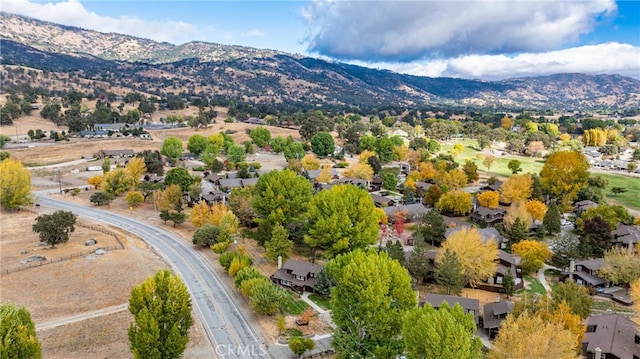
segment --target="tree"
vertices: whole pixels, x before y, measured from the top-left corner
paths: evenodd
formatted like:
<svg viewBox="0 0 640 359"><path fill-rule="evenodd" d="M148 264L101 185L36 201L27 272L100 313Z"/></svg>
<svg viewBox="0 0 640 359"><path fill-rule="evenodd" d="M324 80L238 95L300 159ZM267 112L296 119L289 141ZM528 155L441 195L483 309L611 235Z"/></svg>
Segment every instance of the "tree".
<svg viewBox="0 0 640 359"><path fill-rule="evenodd" d="M486 169L490 172L490 168L492 164L493 164L495 160L495 156L491 155L486 155L483 161L483 165L488 168Z"/></svg>
<svg viewBox="0 0 640 359"><path fill-rule="evenodd" d="M88 184L94 187L94 189L99 189L97 188L101 187L103 180L103 176L97 175L90 177L87 181Z"/></svg>
<svg viewBox="0 0 640 359"><path fill-rule="evenodd" d="M495 191L487 191L480 193L477 197L478 203L482 206L486 207L490 209L494 209L498 207L499 205L499 199L500 197L499 192Z"/></svg>
<svg viewBox="0 0 640 359"><path fill-rule="evenodd" d="M467 159L464 164L462 168L463 171L467 177L468 184L477 181L479 178L478 171L477 173L478 168L476 164L472 161L468 159Z"/></svg>
<svg viewBox="0 0 640 359"><path fill-rule="evenodd" d="M468 181L466 174L462 170L455 169L445 172L438 172L442 174L440 176L436 175L436 182L439 186L447 188L452 191L460 190L466 186Z"/></svg>
<svg viewBox="0 0 640 359"><path fill-rule="evenodd" d="M522 163L518 160L517 160L513 159L515 160L510 160L507 165L507 166L511 171L512 174L516 174L522 171L521 164Z"/></svg>
<svg viewBox="0 0 640 359"><path fill-rule="evenodd" d="M161 192L157 192L154 194L154 198L159 209L182 209L183 193L179 185L173 184L168 186Z"/></svg>
<svg viewBox="0 0 640 359"><path fill-rule="evenodd" d="M512 246L513 252L521 257L521 266L526 272L531 273L537 271L544 266L545 263L551 258L552 254L546 245L546 244L532 240L524 240Z"/></svg>
<svg viewBox="0 0 640 359"><path fill-rule="evenodd" d="M123 168L119 168L109 172L104 175L103 182L102 186L105 192L115 196L122 194L126 192L132 188L134 183L131 177L127 176L127 174Z"/></svg>
<svg viewBox="0 0 640 359"><path fill-rule="evenodd" d="M532 157L538 157L544 152L545 148L544 143L541 141L531 141L527 146L525 152L531 156Z"/></svg>
<svg viewBox="0 0 640 359"><path fill-rule="evenodd" d="M314 339L297 336L289 339L288 345L292 352L293 352L301 358L306 351L311 350L315 348L315 343Z"/></svg>
<svg viewBox="0 0 640 359"><path fill-rule="evenodd" d="M184 167L176 167L167 172L166 177L165 175L164 181L165 185L169 186L174 184L179 186L183 192L188 192L191 185L193 184L194 180L193 178Z"/></svg>
<svg viewBox="0 0 640 359"><path fill-rule="evenodd" d="M23 167L22 163L9 158L0 161L0 204L3 209L8 210L14 210L23 205L32 203L31 184L31 178L29 170Z"/></svg>
<svg viewBox="0 0 640 359"><path fill-rule="evenodd" d="M130 191L125 197L125 199L129 206L133 208L137 207L144 202L144 197L141 192L137 191Z"/></svg>
<svg viewBox="0 0 640 359"><path fill-rule="evenodd" d="M639 314L640 316L640 279L638 279L631 284L630 295L631 298L634 304L635 309L637 317Z"/></svg>
<svg viewBox="0 0 640 359"><path fill-rule="evenodd" d="M532 216L533 220L543 220L547 210L547 206L543 203L537 200L528 200L525 204L526 211Z"/></svg>
<svg viewBox="0 0 640 359"><path fill-rule="evenodd" d="M319 192L311 198L307 215L309 232L304 238L305 242L311 247L314 252L316 248L325 248L325 256L330 258L338 254L360 248L364 248L377 242L379 229L377 216L374 210L375 206L371 197L368 192L353 185L337 185L328 190Z"/></svg>
<svg viewBox="0 0 640 359"><path fill-rule="evenodd" d="M510 268L505 275L503 279L503 290L506 296L509 297L513 296L515 293L516 288L515 285L515 277L512 270Z"/></svg>
<svg viewBox="0 0 640 359"><path fill-rule="evenodd" d="M444 193L444 192L440 186L436 185L431 185L427 190L424 197L424 203L431 206L435 206L438 202Z"/></svg>
<svg viewBox="0 0 640 359"><path fill-rule="evenodd" d="M90 202L98 205L109 204L109 203L112 199L112 197L109 193L105 192L97 192L93 194L92 194L90 198Z"/></svg>
<svg viewBox="0 0 640 359"><path fill-rule="evenodd" d="M603 258L605 251L611 248L611 234L612 228L609 223L600 216L597 216L592 218L585 220L580 232L583 234L580 239L580 252L583 257Z"/></svg>
<svg viewBox="0 0 640 359"><path fill-rule="evenodd" d="M523 174L521 175L511 175L500 187L500 202L507 204L517 201L523 201L531 198L533 182L531 175L527 174Z"/></svg>
<svg viewBox="0 0 640 359"><path fill-rule="evenodd" d="M487 359L514 359L539 358L577 359L582 358L575 352L575 340L572 332L564 328L561 323L544 321L540 316L526 312L519 316L508 315L501 328L488 354Z"/></svg>
<svg viewBox="0 0 640 359"><path fill-rule="evenodd" d="M399 240L394 241L390 240L386 242L384 249L391 259L397 260L400 264L404 265L405 259L404 249L402 245Z"/></svg>
<svg viewBox="0 0 640 359"><path fill-rule="evenodd" d="M555 201L551 201L548 209L543 218L543 223L547 230L549 234L555 234L561 232L561 219L559 210L557 205Z"/></svg>
<svg viewBox="0 0 640 359"><path fill-rule="evenodd" d="M330 183L333 179L333 177L330 165L323 165L318 176L315 179L317 183Z"/></svg>
<svg viewBox="0 0 640 359"><path fill-rule="evenodd" d="M41 359L41 346L37 339L35 325L31 318L30 314L25 307L18 307L12 303L4 303L0 305L0 357L5 358L28 359Z"/></svg>
<svg viewBox="0 0 640 359"><path fill-rule="evenodd" d="M457 258L460 263L465 281L469 286L474 287L479 283L485 281L493 275L497 269L498 247L494 237L484 242L481 233L473 226L468 228L461 228L451 234L443 243L436 258L436 265L439 265L444 259L444 254L448 250L456 254Z"/></svg>
<svg viewBox="0 0 640 359"><path fill-rule="evenodd" d="M398 183L398 178L399 172L398 168L384 168L381 173L383 182L382 184L382 188L391 191L395 191Z"/></svg>
<svg viewBox="0 0 640 359"><path fill-rule="evenodd" d="M435 206L440 212L447 212L451 213L455 216L465 215L471 212L472 206L471 196L469 193L460 191L451 191L453 192L448 192L442 195L438 201Z"/></svg>
<svg viewBox="0 0 640 359"><path fill-rule="evenodd" d="M335 284L332 279L327 273L324 267L320 271L316 276L316 280L314 288L315 292L320 295L326 298L330 295L330 290Z"/></svg>
<svg viewBox="0 0 640 359"><path fill-rule="evenodd" d="M462 267L459 261L458 261L456 253L449 250L446 250L443 255L442 259L436 268L435 277L437 283L445 287L447 291L446 295L460 295L464 284L464 278L462 272Z"/></svg>
<svg viewBox="0 0 640 359"><path fill-rule="evenodd" d="M186 215L184 212L180 211L169 211L168 214L168 220L173 222L173 226L174 228L178 225L184 223L186 219Z"/></svg>
<svg viewBox="0 0 640 359"><path fill-rule="evenodd" d="M249 292L250 305L257 313L271 316L275 314L290 297L289 293L279 286L265 278L254 285Z"/></svg>
<svg viewBox="0 0 640 359"><path fill-rule="evenodd" d="M627 191L627 189L623 187L612 187L611 192L616 196L621 193L623 193Z"/></svg>
<svg viewBox="0 0 640 359"><path fill-rule="evenodd" d="M474 359L482 357L482 341L475 335L476 327L473 315L469 313L465 313L462 307L457 303L451 308L445 301L437 310L427 303L421 308L412 308L403 317L402 335L406 354L408 359L429 358L443 358Z"/></svg>
<svg viewBox="0 0 640 359"><path fill-rule="evenodd" d="M545 190L557 199L561 200L563 209L569 209L578 192L589 179L589 172L590 165L582 153L575 151L561 151L552 154L547 159L540 173L541 184Z"/></svg>
<svg viewBox="0 0 640 359"><path fill-rule="evenodd" d="M199 134L195 134L191 136L190 136L188 140L187 146L187 150L192 153L196 155L199 155L204 152L208 144L208 142L207 138Z"/></svg>
<svg viewBox="0 0 640 359"><path fill-rule="evenodd" d="M386 358L394 357L402 352L402 340L398 334L401 330L405 311L416 306L416 297L411 288L411 280L406 270L397 261L393 260L384 252L356 250L337 257L327 263L325 267L327 272L336 284L331 291L331 317L336 326L333 338L333 345L341 356L375 357Z"/></svg>
<svg viewBox="0 0 640 359"><path fill-rule="evenodd" d="M227 160L232 163L237 163L242 162L246 160L246 153L245 148L241 146L233 145L227 149Z"/></svg>
<svg viewBox="0 0 640 359"><path fill-rule="evenodd" d="M285 159L290 160L292 159L299 160L306 154L306 152L303 146L300 142L294 142L292 139L291 141L284 149L284 155Z"/></svg>
<svg viewBox="0 0 640 359"><path fill-rule="evenodd" d="M288 230L283 227L280 223L276 223L272 228L272 232L271 239L266 242L265 246L266 250L265 257L274 261L278 261L278 257L282 257L282 260L285 261L289 258L289 254L293 246L293 242L287 238L290 236Z"/></svg>
<svg viewBox="0 0 640 359"><path fill-rule="evenodd" d="M313 153L320 157L325 157L330 155L334 153L335 149L335 145L334 140L330 133L326 132L319 132L312 137L310 141L311 143L311 149Z"/></svg>
<svg viewBox="0 0 640 359"><path fill-rule="evenodd" d="M524 202L520 201L516 201L511 204L507 210L503 220L505 228L510 231L517 218L524 223L527 232L532 225L533 221L531 214L527 210Z"/></svg>
<svg viewBox="0 0 640 359"><path fill-rule="evenodd" d="M576 283L567 281L567 282L559 282L551 293L551 298L554 304L557 305L564 302L571 308L571 312L578 315L583 319L587 318L591 312L591 307L593 303L593 300L588 291L585 287Z"/></svg>
<svg viewBox="0 0 640 359"><path fill-rule="evenodd" d="M430 240L432 245L435 245L435 241L439 244L444 241L447 228L443 218L437 210L433 209L423 215L413 235L426 242Z"/></svg>
<svg viewBox="0 0 640 359"><path fill-rule="evenodd" d="M229 197L229 207L243 225L250 227L253 223L254 218L256 215L252 205L253 197L253 186L249 186L245 187L240 187L232 189L231 194Z"/></svg>
<svg viewBox="0 0 640 359"><path fill-rule="evenodd" d="M408 257L406 261L405 266L411 275L411 276L415 278L417 283L419 284L429 277L429 274L432 268L431 268L429 263L428 252L425 242L421 240L417 240L414 244L413 248Z"/></svg>
<svg viewBox="0 0 640 359"><path fill-rule="evenodd" d="M188 332L193 323L191 315L192 302L186 286L179 277L174 275L167 269L162 269L139 285L132 289L129 301L129 310L134 318L134 323L130 324L128 331L131 352L136 359L149 358L181 358L188 341Z"/></svg>
<svg viewBox="0 0 640 359"><path fill-rule="evenodd" d="M69 234L75 231L76 217L72 212L68 211L59 210L51 214L43 214L37 217L32 227L33 232L38 233L41 242L45 242L51 245L52 248L55 248L56 244L65 243L69 240Z"/></svg>
<svg viewBox="0 0 640 359"><path fill-rule="evenodd" d="M302 158L301 163L304 169L309 171L310 170L316 170L320 168L320 160L313 154L307 154Z"/></svg>
<svg viewBox="0 0 640 359"><path fill-rule="evenodd" d="M264 148L270 142L271 138L271 134L269 130L261 126L258 126L250 131L249 136L252 140L254 144L260 148Z"/></svg>
<svg viewBox="0 0 640 359"><path fill-rule="evenodd" d="M347 177L363 179L368 181L372 180L373 176L373 171L372 167L367 164L359 163L353 163L350 167L345 170L343 174Z"/></svg>
<svg viewBox="0 0 640 359"><path fill-rule="evenodd" d="M162 146L160 154L167 156L173 163L177 163L178 159L179 159L183 152L183 144L181 140L176 137L172 137L170 136L165 139Z"/></svg>
<svg viewBox="0 0 640 359"><path fill-rule="evenodd" d="M153 151L151 150L145 150L141 152L136 154L136 156L144 159L146 170L149 173L153 173L159 176L164 174L164 170L163 165L162 156L158 150Z"/></svg>
<svg viewBox="0 0 640 359"><path fill-rule="evenodd" d="M605 252L604 258L604 262L598 273L601 276L618 285L630 286L630 284L640 278L640 255L631 249L612 248L612 249Z"/></svg>
<svg viewBox="0 0 640 359"><path fill-rule="evenodd" d="M134 187L139 184L143 176L147 171L145 163L143 158L135 157L129 160L125 168L126 175L130 178L132 183Z"/></svg>
<svg viewBox="0 0 640 359"><path fill-rule="evenodd" d="M509 245L511 246L524 240L528 237L529 229L526 223L517 216L515 220L509 227L507 233L510 240Z"/></svg>
<svg viewBox="0 0 640 359"><path fill-rule="evenodd" d="M192 243L196 245L205 246L210 246L217 243L217 241L220 231L218 227L213 225L205 225L196 229L193 234Z"/></svg>

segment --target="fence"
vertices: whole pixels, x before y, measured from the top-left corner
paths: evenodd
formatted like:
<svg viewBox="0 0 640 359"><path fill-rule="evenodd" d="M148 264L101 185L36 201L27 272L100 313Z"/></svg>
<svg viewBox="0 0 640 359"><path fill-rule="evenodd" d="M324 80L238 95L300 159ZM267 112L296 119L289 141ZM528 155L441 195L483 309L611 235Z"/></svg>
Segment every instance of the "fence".
<svg viewBox="0 0 640 359"><path fill-rule="evenodd" d="M91 250L78 253L71 254L42 261L35 260L32 262L24 264L17 268L5 269L2 270L2 274L6 274L33 268L38 267L45 265L59 262L93 254L96 250L101 249L107 251L117 250L124 249L117 246L111 246L107 247L102 247L96 248Z"/></svg>

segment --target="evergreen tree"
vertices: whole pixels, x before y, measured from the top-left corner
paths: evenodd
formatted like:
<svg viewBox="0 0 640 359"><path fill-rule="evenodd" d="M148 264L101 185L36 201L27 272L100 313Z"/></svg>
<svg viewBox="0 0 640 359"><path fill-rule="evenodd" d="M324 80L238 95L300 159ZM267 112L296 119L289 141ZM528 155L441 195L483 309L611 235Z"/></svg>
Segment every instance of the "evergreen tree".
<svg viewBox="0 0 640 359"><path fill-rule="evenodd" d="M417 283L421 283L428 277L429 273L429 261L427 255L427 249L426 245L422 239L417 239L414 244L414 247L407 260L405 266L414 279L415 278Z"/></svg>
<svg viewBox="0 0 640 359"><path fill-rule="evenodd" d="M539 177L537 174L533 174L532 173L531 178L533 180L531 196L531 199L534 199L543 202L544 199L542 185Z"/></svg>
<svg viewBox="0 0 640 359"><path fill-rule="evenodd" d="M543 223L547 230L549 234L555 234L561 232L561 222L560 213L557 205L555 201L551 201L547 211L543 219Z"/></svg>
<svg viewBox="0 0 640 359"><path fill-rule="evenodd" d="M510 241L509 243L511 246L522 241L527 238L528 230L526 223L518 217L514 221L508 234L509 234Z"/></svg>
<svg viewBox="0 0 640 359"><path fill-rule="evenodd" d="M389 256L393 259L397 260L400 264L404 265L405 259L404 253L404 249L402 245L399 240L395 240L397 241L387 241L387 242L385 246L385 250Z"/></svg>
<svg viewBox="0 0 640 359"><path fill-rule="evenodd" d="M441 261L436 270L436 282L446 288L448 295L460 295L464 284L464 278L462 274L462 267L458 261L456 253L449 250L446 250Z"/></svg>
<svg viewBox="0 0 640 359"><path fill-rule="evenodd" d="M509 269L507 273L505 275L503 279L503 288L504 292L507 296L508 297L512 296L515 292L515 280L514 275L511 269Z"/></svg>
<svg viewBox="0 0 640 359"><path fill-rule="evenodd" d="M315 292L326 298L329 296L331 289L335 284L331 278L323 267L318 273L316 277L316 282L314 288Z"/></svg>
<svg viewBox="0 0 640 359"><path fill-rule="evenodd" d="M445 234L447 228L443 218L442 218L438 210L433 209L425 214L424 214L416 232L417 236L421 239L425 241L431 241L432 245L437 242L438 244L445 240Z"/></svg>

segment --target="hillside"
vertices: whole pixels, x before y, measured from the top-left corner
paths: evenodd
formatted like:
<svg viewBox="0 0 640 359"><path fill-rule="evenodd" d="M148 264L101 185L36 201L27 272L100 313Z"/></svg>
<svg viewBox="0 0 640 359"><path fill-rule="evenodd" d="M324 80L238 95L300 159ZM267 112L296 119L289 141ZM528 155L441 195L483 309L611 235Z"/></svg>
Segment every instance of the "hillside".
<svg viewBox="0 0 640 359"><path fill-rule="evenodd" d="M312 108L318 106L355 107L385 107L389 106L418 107L436 106L502 109L616 109L640 107L640 80L614 75L557 74L549 76L513 79L496 82L446 78L433 78L408 75L284 53L276 51L198 42L176 45L112 33L104 33L50 23L20 16L0 13L0 34L2 53L2 63L66 73L71 77L86 79L107 83L111 86L163 96L170 94L188 94L261 104L283 104L300 108ZM8 77L4 86L19 82L19 78Z"/></svg>

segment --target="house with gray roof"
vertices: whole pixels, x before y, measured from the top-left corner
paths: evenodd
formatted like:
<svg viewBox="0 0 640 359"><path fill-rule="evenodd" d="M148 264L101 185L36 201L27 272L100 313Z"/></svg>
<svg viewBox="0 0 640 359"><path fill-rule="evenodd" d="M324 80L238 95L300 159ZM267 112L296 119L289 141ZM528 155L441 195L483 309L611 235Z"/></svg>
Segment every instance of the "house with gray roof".
<svg viewBox="0 0 640 359"><path fill-rule="evenodd" d="M424 214L425 214L431 210L420 203L415 203L413 204L409 204L397 206L393 206L381 207L387 216L389 222L391 223L395 222L396 215L401 212L406 222L415 222L420 221Z"/></svg>
<svg viewBox="0 0 640 359"><path fill-rule="evenodd" d="M497 335L498 331L506 317L509 313L513 311L514 303L510 301L501 300L496 302L488 303L483 306L483 328L492 340Z"/></svg>
<svg viewBox="0 0 640 359"><path fill-rule="evenodd" d="M299 292L304 291L314 293L315 291L314 287L317 275L323 267L314 263L292 259L289 259L270 277L272 281L278 284L292 289Z"/></svg>
<svg viewBox="0 0 640 359"><path fill-rule="evenodd" d="M593 259L578 261L571 261L569 268L569 272L564 272L563 274L564 280L572 280L578 284L588 287L599 288L605 288L610 286L611 283L597 273L604 263L604 258Z"/></svg>
<svg viewBox="0 0 640 359"><path fill-rule="evenodd" d="M609 359L640 359L640 334L635 323L628 319L617 314L601 314L587 317L587 329L582 344L583 356L587 359L598 359L602 358Z"/></svg>
<svg viewBox="0 0 640 359"><path fill-rule="evenodd" d="M456 296L436 294L432 293L427 293L425 296L424 301L419 302L419 306L422 307L427 303L436 309L440 307L445 302L452 307L456 304L459 304L463 309L465 313L472 313L474 317L474 320L477 326L479 324L480 304L479 299L465 298Z"/></svg>
<svg viewBox="0 0 640 359"><path fill-rule="evenodd" d="M612 245L621 247L632 248L637 244L640 243L640 230L635 226L628 225L618 224L615 230L611 232L612 238Z"/></svg>

